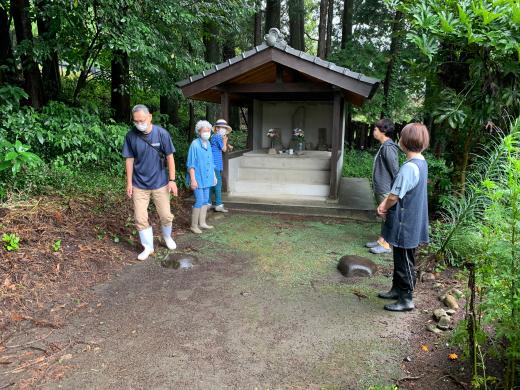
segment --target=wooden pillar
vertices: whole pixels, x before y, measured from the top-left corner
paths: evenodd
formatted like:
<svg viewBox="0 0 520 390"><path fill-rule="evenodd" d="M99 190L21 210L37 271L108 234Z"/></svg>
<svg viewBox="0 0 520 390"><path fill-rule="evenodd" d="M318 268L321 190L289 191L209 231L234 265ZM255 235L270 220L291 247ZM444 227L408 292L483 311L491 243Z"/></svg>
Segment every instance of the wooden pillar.
<svg viewBox="0 0 520 390"><path fill-rule="evenodd" d="M229 161L229 152L225 152L223 155L223 167L224 169L222 173L222 191L227 193L228 189L228 183ZM226 90L221 93L221 118L229 122L229 94Z"/></svg>
<svg viewBox="0 0 520 390"><path fill-rule="evenodd" d="M339 186L338 179L338 160L341 155L341 146L340 144L342 127L341 120L342 117L341 112L341 97L339 92L335 92L333 100L332 129L332 151L330 165L330 186L329 199L337 199Z"/></svg>

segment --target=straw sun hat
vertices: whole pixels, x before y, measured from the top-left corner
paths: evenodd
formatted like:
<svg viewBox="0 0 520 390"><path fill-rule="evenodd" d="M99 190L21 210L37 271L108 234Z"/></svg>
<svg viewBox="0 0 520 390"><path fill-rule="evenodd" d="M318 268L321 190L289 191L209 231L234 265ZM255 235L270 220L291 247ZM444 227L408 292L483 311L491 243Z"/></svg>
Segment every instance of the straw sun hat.
<svg viewBox="0 0 520 390"><path fill-rule="evenodd" d="M216 131L218 127L226 128L227 132L225 133L228 134L232 131L232 128L228 125L226 120L222 119L219 119L214 123L213 127L213 131Z"/></svg>

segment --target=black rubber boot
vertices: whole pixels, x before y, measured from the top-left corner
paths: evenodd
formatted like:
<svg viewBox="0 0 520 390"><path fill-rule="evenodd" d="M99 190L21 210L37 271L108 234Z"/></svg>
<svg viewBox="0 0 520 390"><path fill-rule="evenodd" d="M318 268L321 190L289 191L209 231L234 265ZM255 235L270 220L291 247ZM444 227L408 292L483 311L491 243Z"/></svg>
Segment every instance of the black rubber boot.
<svg viewBox="0 0 520 390"><path fill-rule="evenodd" d="M399 295L397 302L390 304L384 306L384 309L390 311L395 311L400 312L413 310L415 307L413 301L413 296L412 292L399 291L398 295Z"/></svg>
<svg viewBox="0 0 520 390"><path fill-rule="evenodd" d="M384 299L398 299L399 297L399 293L398 289L394 286L392 286L392 288L387 292L382 292L378 293L378 297Z"/></svg>

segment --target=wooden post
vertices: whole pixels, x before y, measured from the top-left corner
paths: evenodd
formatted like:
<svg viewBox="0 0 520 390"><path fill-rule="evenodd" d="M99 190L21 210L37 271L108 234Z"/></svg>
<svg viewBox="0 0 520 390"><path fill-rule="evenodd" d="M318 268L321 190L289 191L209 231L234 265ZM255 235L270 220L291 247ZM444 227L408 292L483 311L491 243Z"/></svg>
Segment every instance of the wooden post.
<svg viewBox="0 0 520 390"><path fill-rule="evenodd" d="M225 152L227 153L223 153L223 167L224 169L222 173L222 191L227 193L228 189L228 183L229 161L229 157L228 159L229 152ZM229 94L227 91L223 91L221 95L221 116L224 120L229 121Z"/></svg>
<svg viewBox="0 0 520 390"><path fill-rule="evenodd" d="M341 127L341 97L339 92L335 92L333 100L332 135L332 151L330 165L330 186L329 199L337 199L338 195L338 182L337 178L338 172L337 168L341 145L340 145L342 125Z"/></svg>
<svg viewBox="0 0 520 390"><path fill-rule="evenodd" d="M253 150L254 124L254 104L251 102L248 106L248 121L247 119L248 124L247 129L248 133L247 140L247 144L246 148L249 150Z"/></svg>

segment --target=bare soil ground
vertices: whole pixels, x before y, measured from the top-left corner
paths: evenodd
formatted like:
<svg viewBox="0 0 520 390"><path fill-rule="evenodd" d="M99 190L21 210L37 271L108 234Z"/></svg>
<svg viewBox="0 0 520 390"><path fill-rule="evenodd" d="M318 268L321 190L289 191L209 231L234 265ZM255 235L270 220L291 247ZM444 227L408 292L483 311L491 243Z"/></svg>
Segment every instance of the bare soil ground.
<svg viewBox="0 0 520 390"><path fill-rule="evenodd" d="M225 389L365 389L397 383L403 389L454 389L468 386L462 363L448 359L448 353L461 353L452 347L449 335L435 335L425 330L433 309L440 306L431 282L421 283L416 295L417 310L411 313L389 313L382 310L383 301L374 297L377 291L388 286L392 260L387 256L374 257L380 271L374 278L346 280L334 269L339 257L345 254L367 255L362 244L377 234L378 224L312 218L231 213L212 216L216 229L201 236L186 233L188 214L180 203L175 203L178 251L196 256L198 260L191 270L165 269L159 264L169 253L160 249L154 258L141 263L134 260L138 249L129 204L100 198L65 199L61 198L42 198L2 208L0 232L16 232L22 239L19 252L0 251L0 388L126 389L130 388ZM445 286L460 285L450 274L437 277ZM56 253L51 247L58 238L63 242Z"/></svg>

